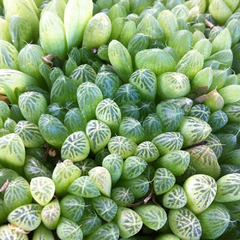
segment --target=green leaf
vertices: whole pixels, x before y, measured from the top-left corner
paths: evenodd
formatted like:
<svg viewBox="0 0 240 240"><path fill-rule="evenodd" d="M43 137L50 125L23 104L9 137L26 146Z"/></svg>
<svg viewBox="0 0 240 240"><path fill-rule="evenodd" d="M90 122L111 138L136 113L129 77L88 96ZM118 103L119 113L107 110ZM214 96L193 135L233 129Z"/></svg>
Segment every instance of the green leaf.
<svg viewBox="0 0 240 240"><path fill-rule="evenodd" d="M62 240L82 240L83 238L83 234L81 229L78 224L66 218L62 217L61 217L58 224L56 231L58 237Z"/></svg>
<svg viewBox="0 0 240 240"><path fill-rule="evenodd" d="M130 190L129 188L121 187L116 187L112 189L111 195L112 199L116 202L118 206L125 207L133 203L135 199L134 195Z"/></svg>
<svg viewBox="0 0 240 240"><path fill-rule="evenodd" d="M38 126L31 122L22 120L18 122L15 127L14 132L20 136L23 142L25 147L28 148L41 147L45 141L40 132Z"/></svg>
<svg viewBox="0 0 240 240"><path fill-rule="evenodd" d="M81 218L83 214L85 207L85 203L83 198L75 195L69 194L63 198L61 199L60 204L61 212L61 216L69 219L75 222L78 222Z"/></svg>
<svg viewBox="0 0 240 240"><path fill-rule="evenodd" d="M66 161L57 164L53 171L52 178L53 181L55 185L55 191L57 195L63 196L67 194L68 193L67 190L74 180L78 179L81 175L81 171L78 167L74 165L72 161L68 160L64 160Z"/></svg>
<svg viewBox="0 0 240 240"><path fill-rule="evenodd" d="M164 226L167 221L167 214L165 210L160 206L150 203L147 204L134 207L134 211L140 216L143 222L147 227L156 231L160 229Z"/></svg>
<svg viewBox="0 0 240 240"><path fill-rule="evenodd" d="M132 140L128 138L121 136L115 136L110 139L108 143L108 148L111 154L116 154L120 155L124 159L133 155L137 146L137 144Z"/></svg>
<svg viewBox="0 0 240 240"><path fill-rule="evenodd" d="M55 199L51 201L51 202L44 206L43 210L42 208L41 217L42 221L47 228L51 230L55 230L58 224L59 218L60 220L61 211L59 201L58 199Z"/></svg>
<svg viewBox="0 0 240 240"><path fill-rule="evenodd" d="M181 239L200 239L202 234L202 229L200 223L198 219L188 208L184 207L180 209L171 209L168 214L168 219L170 228L175 235Z"/></svg>
<svg viewBox="0 0 240 240"><path fill-rule="evenodd" d="M217 193L215 199L216 201L221 202L228 202L239 201L240 199L240 190L240 174L238 173L231 173L233 174L228 174L222 177L217 180Z"/></svg>
<svg viewBox="0 0 240 240"><path fill-rule="evenodd" d="M78 221L79 226L81 226L83 234L83 236L87 236L94 232L98 229L103 225L103 222L99 216L95 213L91 213L87 212L87 213L83 215L79 222Z"/></svg>
<svg viewBox="0 0 240 240"><path fill-rule="evenodd" d="M12 168L17 171L19 170L20 171L19 167L23 167L25 160L25 148L22 139L15 133L10 133L0 138L0 163L4 165L6 167L12 169Z"/></svg>
<svg viewBox="0 0 240 240"><path fill-rule="evenodd" d="M49 114L42 114L40 118L38 123L39 129L43 137L49 144L53 146L53 147L60 148L66 139L68 137L69 133L67 129L59 119Z"/></svg>
<svg viewBox="0 0 240 240"><path fill-rule="evenodd" d="M123 207L119 207L117 213L116 218L115 216L115 221L119 227L120 235L123 238L128 238L135 235L141 230L143 223L143 222L140 216L133 210L129 208Z"/></svg>
<svg viewBox="0 0 240 240"><path fill-rule="evenodd" d="M119 229L117 224L112 222L110 222L102 225L95 231L91 234L86 237L86 240L118 240L119 238Z"/></svg>
<svg viewBox="0 0 240 240"><path fill-rule="evenodd" d="M117 154L109 154L104 158L102 162L102 166L108 170L111 176L112 183L113 185L118 181L122 174L123 162L123 160L121 156Z"/></svg>
<svg viewBox="0 0 240 240"><path fill-rule="evenodd" d="M34 230L40 225L41 221L41 215L42 207L41 205L32 203L30 204L23 205L13 210L8 216L8 221L12 224L26 231L32 231Z"/></svg>
<svg viewBox="0 0 240 240"><path fill-rule="evenodd" d="M183 207L187 204L187 198L186 194L184 190L180 185L176 184L170 189L170 190L163 194L162 202L163 206L169 209L179 209Z"/></svg>
<svg viewBox="0 0 240 240"><path fill-rule="evenodd" d="M92 202L93 206L99 216L104 220L108 222L111 222L115 216L117 212L118 207L116 203L111 199L107 197L103 196L99 196L94 198L93 197Z"/></svg>
<svg viewBox="0 0 240 240"><path fill-rule="evenodd" d="M156 160L159 156L159 152L158 149L155 144L149 141L143 141L145 142L140 143L137 147L135 151L134 155L143 159L148 163L148 162L152 162Z"/></svg>
<svg viewBox="0 0 240 240"><path fill-rule="evenodd" d="M77 196L87 198L91 198L96 197L100 195L100 192L98 188L95 183L90 176L81 176L72 182L72 184L68 187L67 191L72 194Z"/></svg>
<svg viewBox="0 0 240 240"><path fill-rule="evenodd" d="M121 111L119 107L115 102L115 101L109 98L106 98L99 103L96 109L96 118L101 121L108 125L108 126L111 130L111 132L112 134L117 133L121 120Z"/></svg>
<svg viewBox="0 0 240 240"><path fill-rule="evenodd" d="M84 131L78 131L69 135L64 142L61 148L61 155L63 160L68 159L74 162L76 162L86 159L90 152L90 147L88 139Z"/></svg>
<svg viewBox="0 0 240 240"><path fill-rule="evenodd" d="M47 101L45 97L41 93L33 91L28 91L30 92L25 92L20 95L18 100L19 106L20 109L22 114L26 120L31 122L35 124L36 125L38 125L38 121L41 115L45 113L47 108Z"/></svg>
<svg viewBox="0 0 240 240"><path fill-rule="evenodd" d="M153 184L154 188L154 191L156 195L159 195L166 192L173 187L176 181L176 179L172 172L169 170L165 168L157 168L155 172Z"/></svg>
<svg viewBox="0 0 240 240"><path fill-rule="evenodd" d="M4 204L5 208L8 213L17 208L25 204L30 204L32 201L32 197L29 183L23 177L19 176L10 182L5 192L3 200L4 200Z"/></svg>
<svg viewBox="0 0 240 240"><path fill-rule="evenodd" d="M5 225L0 226L0 239L12 239L25 240L29 240L28 235L24 234L25 233L20 233L11 228L11 226L5 224Z"/></svg>
<svg viewBox="0 0 240 240"><path fill-rule="evenodd" d="M111 131L107 124L106 124L101 121L97 120L91 120L87 123L86 130L86 134L88 138L91 150L94 154L95 154L105 147L108 143L111 137Z"/></svg>
<svg viewBox="0 0 240 240"><path fill-rule="evenodd" d="M122 176L120 177L123 179L131 179L135 178L143 173L147 166L147 162L143 159L140 157L135 156L131 156L126 159L125 160L123 164Z"/></svg>
<svg viewBox="0 0 240 240"><path fill-rule="evenodd" d="M47 177L34 177L36 178L32 178L30 184L30 190L33 197L35 201L39 204L43 206L47 205L51 200L53 198L55 191L55 187L54 183L52 179Z"/></svg>
<svg viewBox="0 0 240 240"><path fill-rule="evenodd" d="M97 166L97 167L92 168L88 173L91 178L94 182L101 193L105 196L110 197L111 193L112 184L111 180L111 176L108 170L105 168L101 166Z"/></svg>
<svg viewBox="0 0 240 240"><path fill-rule="evenodd" d="M192 211L194 214L198 214L202 212L209 207L214 200L217 192L217 184L213 177L203 174L195 174L187 179L183 184L183 188L186 194L187 198L187 205L188 209Z"/></svg>

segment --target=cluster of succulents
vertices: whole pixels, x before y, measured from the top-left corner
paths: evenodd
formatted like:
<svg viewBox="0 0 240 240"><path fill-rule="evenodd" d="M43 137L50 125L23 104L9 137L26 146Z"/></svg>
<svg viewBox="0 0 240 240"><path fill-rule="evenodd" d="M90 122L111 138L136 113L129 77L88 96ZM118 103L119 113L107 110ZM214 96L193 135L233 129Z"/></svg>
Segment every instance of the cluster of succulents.
<svg viewBox="0 0 240 240"><path fill-rule="evenodd" d="M0 239L29 240L51 239L72 240L124 240L211 240L240 239L240 42L240 0L39 0L0 0L0 204Z"/></svg>

